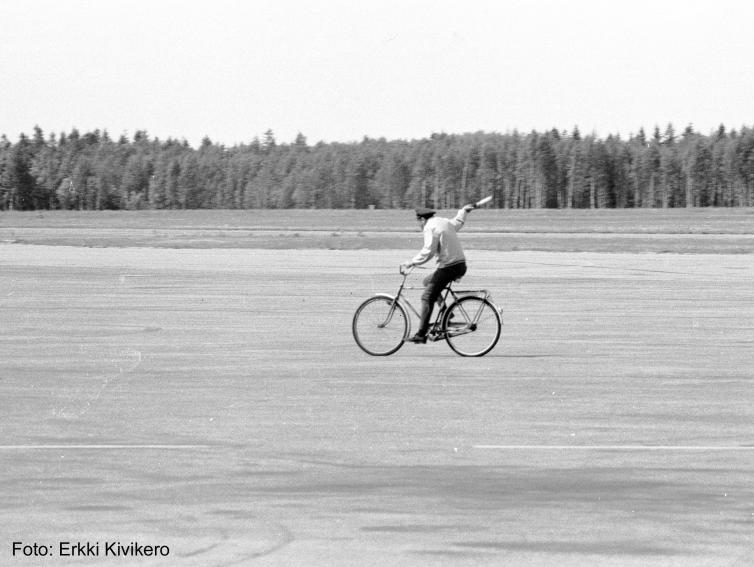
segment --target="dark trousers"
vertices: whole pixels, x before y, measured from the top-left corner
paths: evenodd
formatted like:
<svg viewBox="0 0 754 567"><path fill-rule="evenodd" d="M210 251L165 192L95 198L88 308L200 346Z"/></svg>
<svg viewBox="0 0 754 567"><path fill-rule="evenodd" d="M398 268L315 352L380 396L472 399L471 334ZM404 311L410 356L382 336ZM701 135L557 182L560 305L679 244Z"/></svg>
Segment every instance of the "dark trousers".
<svg viewBox="0 0 754 567"><path fill-rule="evenodd" d="M462 277L467 272L467 267L465 262L460 262L450 266L439 268L424 280L425 289L421 297L422 307L421 316L418 334L423 336L427 334L434 305L444 289L453 281Z"/></svg>

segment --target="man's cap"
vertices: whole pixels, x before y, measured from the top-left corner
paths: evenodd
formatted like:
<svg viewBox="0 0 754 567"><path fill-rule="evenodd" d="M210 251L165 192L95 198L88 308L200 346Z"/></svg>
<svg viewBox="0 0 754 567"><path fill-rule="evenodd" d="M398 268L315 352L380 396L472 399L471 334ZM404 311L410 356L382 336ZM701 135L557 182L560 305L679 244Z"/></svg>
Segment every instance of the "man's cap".
<svg viewBox="0 0 754 567"><path fill-rule="evenodd" d="M417 219L428 219L435 215L436 211L432 209L428 208L422 208L424 207L415 209Z"/></svg>

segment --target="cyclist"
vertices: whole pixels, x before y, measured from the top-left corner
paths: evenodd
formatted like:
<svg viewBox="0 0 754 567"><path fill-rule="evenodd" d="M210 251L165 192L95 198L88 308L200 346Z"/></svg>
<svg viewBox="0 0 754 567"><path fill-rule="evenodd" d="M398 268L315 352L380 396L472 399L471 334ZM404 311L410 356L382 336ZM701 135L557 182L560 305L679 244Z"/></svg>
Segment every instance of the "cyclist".
<svg viewBox="0 0 754 567"><path fill-rule="evenodd" d="M424 264L435 256L438 268L423 281L425 288L421 298L422 308L419 328L416 334L407 340L414 343L425 344L434 305L447 285L463 276L467 270L464 253L456 233L463 227L467 214L476 207L470 204L460 209L454 219L449 219L435 216L436 212L432 209L424 208L415 209L416 219L420 222L424 239L423 248L414 258L401 264L401 271L411 267Z"/></svg>

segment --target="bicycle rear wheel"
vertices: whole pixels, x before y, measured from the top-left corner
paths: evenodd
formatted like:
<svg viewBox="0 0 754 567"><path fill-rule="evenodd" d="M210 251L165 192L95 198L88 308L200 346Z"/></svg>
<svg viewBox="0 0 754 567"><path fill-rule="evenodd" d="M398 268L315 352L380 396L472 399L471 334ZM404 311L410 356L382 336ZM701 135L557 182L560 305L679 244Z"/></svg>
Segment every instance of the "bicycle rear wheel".
<svg viewBox="0 0 754 567"><path fill-rule="evenodd" d="M354 315L352 325L353 336L358 346L367 353L374 356L387 356L397 351L403 344L408 333L408 317L404 307L390 297L376 296L367 300L359 306Z"/></svg>
<svg viewBox="0 0 754 567"><path fill-rule="evenodd" d="M443 319L442 325L446 333L445 338L451 349L461 356L475 357L484 355L494 348L500 338L502 323L500 313L492 303L485 299L473 296L468 296L460 299L450 306Z"/></svg>

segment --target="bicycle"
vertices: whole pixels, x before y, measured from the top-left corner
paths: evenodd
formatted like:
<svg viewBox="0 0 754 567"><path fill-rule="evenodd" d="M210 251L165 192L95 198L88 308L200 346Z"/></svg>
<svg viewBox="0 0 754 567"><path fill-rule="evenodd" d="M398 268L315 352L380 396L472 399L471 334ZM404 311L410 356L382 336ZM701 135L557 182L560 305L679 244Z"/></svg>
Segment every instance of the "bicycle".
<svg viewBox="0 0 754 567"><path fill-rule="evenodd" d="M451 349L460 356L477 357L485 355L494 348L500 337L502 326L502 310L493 303L490 293L484 289L453 290L452 286L457 280L447 286L441 296L440 307L427 335L429 341L445 340ZM406 270L400 269L403 279L395 296L379 293L363 302L357 309L353 317L352 332L357 345L368 354L375 356L386 356L397 352L409 338L411 325L410 310L419 318L420 314L405 296L403 290L424 289L405 285L406 281L413 268Z"/></svg>

